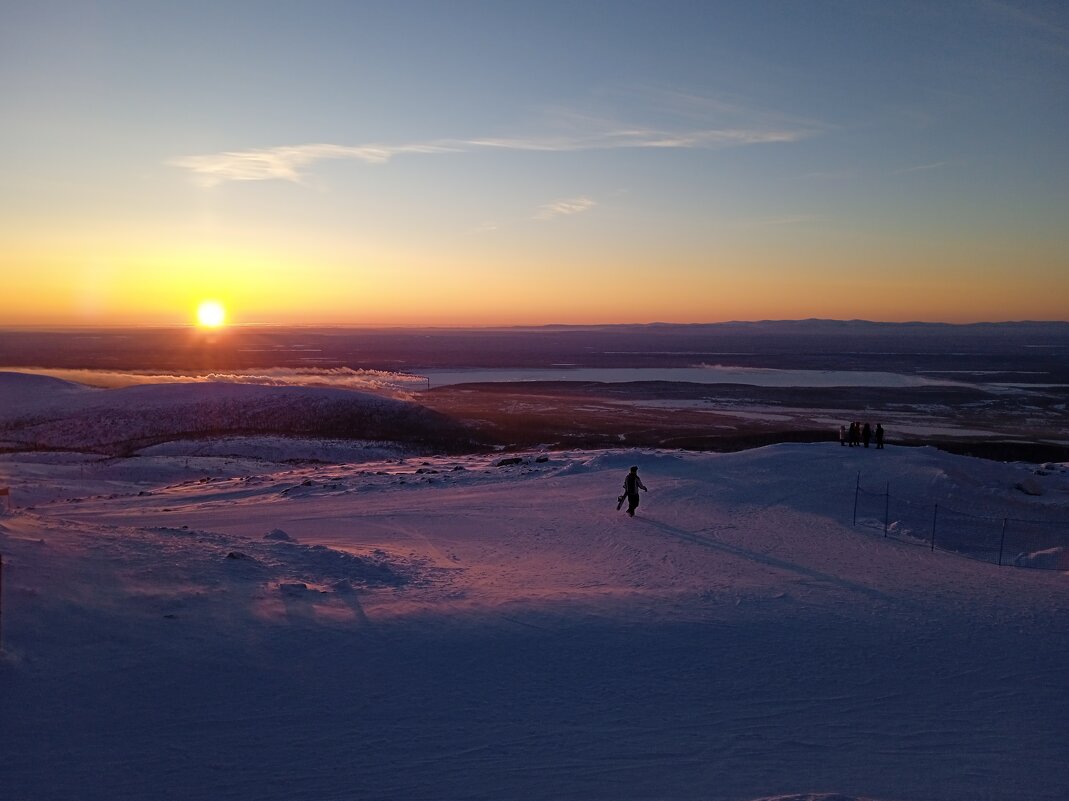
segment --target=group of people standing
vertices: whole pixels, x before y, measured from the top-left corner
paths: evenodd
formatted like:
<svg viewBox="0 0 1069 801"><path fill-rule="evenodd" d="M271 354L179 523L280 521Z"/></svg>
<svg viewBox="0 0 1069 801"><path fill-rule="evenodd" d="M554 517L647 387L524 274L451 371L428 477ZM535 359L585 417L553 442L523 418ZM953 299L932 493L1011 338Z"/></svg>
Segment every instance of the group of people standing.
<svg viewBox="0 0 1069 801"><path fill-rule="evenodd" d="M881 424L876 424L875 429L868 423L852 422L849 426L841 425L839 429L839 439L840 445L853 447L863 445L867 449L875 437L876 448L881 450L884 446L884 430Z"/></svg>

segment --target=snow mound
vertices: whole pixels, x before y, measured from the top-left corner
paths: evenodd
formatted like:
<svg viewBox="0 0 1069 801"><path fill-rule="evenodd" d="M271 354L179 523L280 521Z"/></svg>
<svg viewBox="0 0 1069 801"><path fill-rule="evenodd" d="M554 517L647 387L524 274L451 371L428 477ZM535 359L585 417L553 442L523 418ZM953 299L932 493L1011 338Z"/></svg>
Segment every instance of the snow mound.
<svg viewBox="0 0 1069 801"><path fill-rule="evenodd" d="M0 382L0 391L22 398L20 414L0 416L0 438L30 448L89 450L125 456L168 441L255 434L291 437L349 439L403 443L451 453L471 445L469 434L460 424L415 402L383 397L369 393L331 388L212 383L147 385L95 391L69 389L77 386L53 378L7 373Z"/></svg>
<svg viewBox="0 0 1069 801"><path fill-rule="evenodd" d="M1036 479L1032 477L1028 477L1018 482L1014 485L1016 489L1028 495L1035 496L1039 496L1043 495L1043 488Z"/></svg>
<svg viewBox="0 0 1069 801"><path fill-rule="evenodd" d="M73 402L78 402L96 394L98 391L83 385L48 376L14 372L0 371L0 425L9 420L38 416Z"/></svg>
<svg viewBox="0 0 1069 801"><path fill-rule="evenodd" d="M290 462L354 463L399 458L410 453L413 449L401 443L383 441L316 439L275 436L243 436L239 437L214 437L210 439L178 439L138 450L138 456L164 457L249 458L279 463Z"/></svg>
<svg viewBox="0 0 1069 801"><path fill-rule="evenodd" d="M1014 566L1051 570L1069 570L1069 548L1063 547L1052 548L1030 553L1021 553L1013 561Z"/></svg>
<svg viewBox="0 0 1069 801"><path fill-rule="evenodd" d="M581 458L571 460L561 471L561 475L577 475L598 472L609 469L627 471L631 465L638 465L641 471L654 471L660 474L680 475L689 472L688 465L695 455L677 451L625 449L605 451L592 455L586 454ZM706 453L705 458L711 457Z"/></svg>
<svg viewBox="0 0 1069 801"><path fill-rule="evenodd" d="M348 583L353 586L400 588L411 582L415 577L410 570L392 560L382 550L365 555L358 555L321 545L302 545L279 542L272 555L279 560L279 565L295 574L306 578L304 583L333 585L340 583Z"/></svg>

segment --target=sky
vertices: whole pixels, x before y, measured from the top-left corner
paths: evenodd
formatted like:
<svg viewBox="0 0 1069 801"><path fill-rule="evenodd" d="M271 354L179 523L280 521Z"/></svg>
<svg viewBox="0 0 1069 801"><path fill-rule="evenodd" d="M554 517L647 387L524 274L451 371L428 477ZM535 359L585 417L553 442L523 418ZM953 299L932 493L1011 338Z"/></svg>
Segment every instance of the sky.
<svg viewBox="0 0 1069 801"><path fill-rule="evenodd" d="M824 318L961 322L1069 318L1069 8L1060 2L850 0L701 2L270 2L39 2L0 0L0 325L191 325L203 299L221 302L231 323L279 325L526 325Z"/></svg>

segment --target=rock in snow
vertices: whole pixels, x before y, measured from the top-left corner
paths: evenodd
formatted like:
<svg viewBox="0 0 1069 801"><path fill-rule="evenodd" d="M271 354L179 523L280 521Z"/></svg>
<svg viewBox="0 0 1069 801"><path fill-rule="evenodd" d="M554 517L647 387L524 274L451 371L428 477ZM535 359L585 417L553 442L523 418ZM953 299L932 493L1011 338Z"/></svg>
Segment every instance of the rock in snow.
<svg viewBox="0 0 1069 801"><path fill-rule="evenodd" d="M263 539L267 540L289 542L296 542L298 541L285 531L279 528L275 528L263 535Z"/></svg>
<svg viewBox="0 0 1069 801"><path fill-rule="evenodd" d="M1039 496L1043 494L1043 488L1037 480L1031 477L1028 477L1016 483L1015 488L1028 495L1035 496Z"/></svg>

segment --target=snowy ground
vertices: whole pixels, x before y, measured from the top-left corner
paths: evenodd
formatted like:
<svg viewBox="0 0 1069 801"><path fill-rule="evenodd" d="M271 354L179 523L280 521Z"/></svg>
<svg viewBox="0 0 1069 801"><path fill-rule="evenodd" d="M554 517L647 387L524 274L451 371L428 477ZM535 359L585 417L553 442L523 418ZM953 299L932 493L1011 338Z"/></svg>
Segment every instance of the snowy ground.
<svg viewBox="0 0 1069 801"><path fill-rule="evenodd" d="M896 801L1069 798L1069 576L1062 572L1001 568L897 542L851 522L856 474L908 496L1000 513L1069 522L1069 472L955 457L929 448L845 449L833 444L782 445L734 454L634 451L526 454L519 464L497 465L501 457L409 457L304 444L297 451L345 458L347 464L278 464L278 440L236 438L214 451L174 443L129 460L66 454L8 454L0 459L0 485L10 485L16 509L0 520L4 568L0 727L3 798L33 801L80 799L680 799L738 801L799 792ZM634 521L614 509L618 487L629 464L637 464L649 490ZM1040 483L1043 495L1026 495L1013 487L1026 478Z"/></svg>

